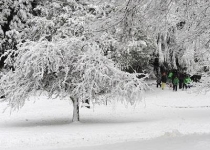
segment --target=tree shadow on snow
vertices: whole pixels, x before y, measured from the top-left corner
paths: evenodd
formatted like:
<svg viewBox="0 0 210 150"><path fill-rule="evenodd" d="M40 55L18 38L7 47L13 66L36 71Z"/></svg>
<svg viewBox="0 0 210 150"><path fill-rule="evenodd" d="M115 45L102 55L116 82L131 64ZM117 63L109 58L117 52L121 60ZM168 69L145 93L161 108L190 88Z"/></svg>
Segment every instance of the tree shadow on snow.
<svg viewBox="0 0 210 150"><path fill-rule="evenodd" d="M83 118L82 120L81 118L81 123L84 124L122 124L137 123L144 123L153 122L155 121L154 117L153 119L147 118L117 118L119 119L113 118L100 118L102 119L96 118Z"/></svg>
<svg viewBox="0 0 210 150"><path fill-rule="evenodd" d="M72 122L70 118L54 118L52 119L29 119L21 120L17 121L17 120L9 122L6 122L8 123L4 126L9 127L31 127L46 126L58 126L67 125L71 123Z"/></svg>
<svg viewBox="0 0 210 150"><path fill-rule="evenodd" d="M17 120L9 122L7 122L4 126L9 128L12 127L18 127L22 128L27 127L32 127L53 126L72 125L76 125L74 124L76 123L72 122L72 118L69 118L65 117L67 118L62 118L44 119L33 119ZM112 118L100 118L102 119L96 118L82 118L78 124L82 125L86 125L103 124L121 124L138 123L146 123L155 121L154 119L136 118L125 118L127 119L119 118L118 119Z"/></svg>

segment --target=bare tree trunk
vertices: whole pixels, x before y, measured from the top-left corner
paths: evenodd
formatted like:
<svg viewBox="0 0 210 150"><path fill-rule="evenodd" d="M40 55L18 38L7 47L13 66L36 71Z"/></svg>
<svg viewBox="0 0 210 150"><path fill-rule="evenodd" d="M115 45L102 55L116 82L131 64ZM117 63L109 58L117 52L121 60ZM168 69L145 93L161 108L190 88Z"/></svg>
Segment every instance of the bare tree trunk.
<svg viewBox="0 0 210 150"><path fill-rule="evenodd" d="M79 114L79 103L78 98L75 98L71 97L71 99L73 103L73 117L72 121L75 122L76 122L80 121Z"/></svg>

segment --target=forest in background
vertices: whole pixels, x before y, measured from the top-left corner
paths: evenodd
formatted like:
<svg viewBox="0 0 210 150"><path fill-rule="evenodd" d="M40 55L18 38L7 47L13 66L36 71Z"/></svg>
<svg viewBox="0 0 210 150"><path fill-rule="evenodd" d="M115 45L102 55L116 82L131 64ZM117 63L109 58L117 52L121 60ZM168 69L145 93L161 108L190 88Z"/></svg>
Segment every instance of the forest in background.
<svg viewBox="0 0 210 150"><path fill-rule="evenodd" d="M38 42L43 39L51 41L60 38L66 38L70 37L81 38L85 40L92 40L98 43L103 51L103 55L107 56L116 62L121 68L125 70L141 72L145 70L149 71L155 58L158 57L160 65L164 65L167 69L179 69L187 71L189 73L195 73L199 71L209 70L209 46L210 42L209 35L209 16L210 12L209 8L210 4L207 0L154 0L126 0L122 1L116 0L109 0L105 1L97 0L9 0L4 0L0 2L1 17L0 24L0 43L1 67L3 67L6 57L10 56L14 57L19 44L23 43L28 40Z"/></svg>

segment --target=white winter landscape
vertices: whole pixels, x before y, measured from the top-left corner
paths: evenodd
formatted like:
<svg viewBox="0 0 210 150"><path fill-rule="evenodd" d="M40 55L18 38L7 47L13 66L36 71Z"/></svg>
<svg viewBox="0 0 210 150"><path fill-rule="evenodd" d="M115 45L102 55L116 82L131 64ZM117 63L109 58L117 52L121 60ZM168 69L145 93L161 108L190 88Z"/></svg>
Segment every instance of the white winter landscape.
<svg viewBox="0 0 210 150"><path fill-rule="evenodd" d="M49 99L43 96L39 97L32 97L31 101L27 101L24 107L17 112L10 114L10 110L0 114L0 150L88 150L174 150L210 150L210 106L209 102L210 93L195 93L196 87L182 91L179 88L177 92L174 92L168 87L164 90L156 88L154 84L151 86L153 90L146 92L142 102L138 103L135 107L118 103L105 105L97 105L89 109L85 107L80 108L80 123L72 123L72 105L69 100ZM1 113L6 105L5 103L0 103Z"/></svg>
<svg viewBox="0 0 210 150"><path fill-rule="evenodd" d="M67 0L0 0L0 150L144 150L210 150L210 8L210 0ZM175 91L178 86L193 86L189 89ZM156 81L162 88L167 84L164 90L156 87ZM174 91L168 86L173 84ZM90 103L89 109L84 102Z"/></svg>

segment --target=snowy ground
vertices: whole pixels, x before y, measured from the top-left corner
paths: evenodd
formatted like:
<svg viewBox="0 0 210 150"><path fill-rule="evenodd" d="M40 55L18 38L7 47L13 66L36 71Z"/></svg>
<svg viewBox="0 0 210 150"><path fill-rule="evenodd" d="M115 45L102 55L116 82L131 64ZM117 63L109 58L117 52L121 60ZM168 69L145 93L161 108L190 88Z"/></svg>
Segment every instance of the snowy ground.
<svg viewBox="0 0 210 150"><path fill-rule="evenodd" d="M29 101L19 112L15 112L10 115L10 112L0 113L0 150L31 150L35 149L44 150L80 150L84 149L89 150L95 149L99 150L103 150L107 149L112 150L116 149L125 150L143 149L148 150L173 150L177 149L182 150L210 150L210 93L197 95L192 90L196 89L191 87L191 90L186 91L178 90L176 93L167 87L165 90L157 89L153 84L154 91L150 91L145 94L144 101L140 103L134 108L130 106L126 107L120 104L104 106L97 106L93 109L81 108L80 112L81 118L81 123L72 123L72 107L70 102L66 100L52 100L41 97L35 101ZM6 104L0 102L0 111L3 111Z"/></svg>

